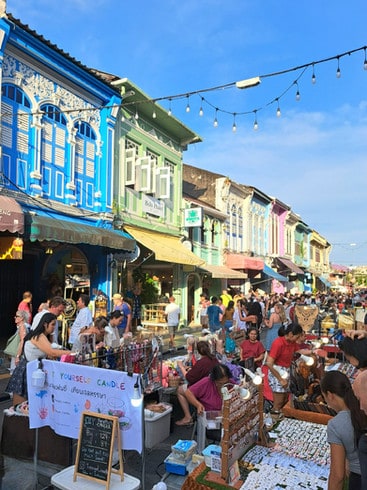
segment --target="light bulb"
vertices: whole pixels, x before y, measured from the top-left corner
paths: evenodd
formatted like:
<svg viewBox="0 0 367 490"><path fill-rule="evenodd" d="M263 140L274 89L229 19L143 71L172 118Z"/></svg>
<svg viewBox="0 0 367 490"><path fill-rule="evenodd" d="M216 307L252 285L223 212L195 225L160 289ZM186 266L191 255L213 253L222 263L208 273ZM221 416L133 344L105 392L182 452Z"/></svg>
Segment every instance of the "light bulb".
<svg viewBox="0 0 367 490"><path fill-rule="evenodd" d="M367 59L364 60L364 65L363 66L364 70L367 70Z"/></svg>
<svg viewBox="0 0 367 490"><path fill-rule="evenodd" d="M312 84L315 84L316 82L316 76L314 70L314 65L312 65L313 67L312 77L311 80Z"/></svg>
<svg viewBox="0 0 367 490"><path fill-rule="evenodd" d="M299 101L301 97L300 94L299 90L297 90L295 98L296 98L296 101Z"/></svg>
<svg viewBox="0 0 367 490"><path fill-rule="evenodd" d="M217 127L218 126L218 122L217 118L218 108L216 108L215 111L215 116L213 124L214 127Z"/></svg>
<svg viewBox="0 0 367 490"><path fill-rule="evenodd" d="M154 109L152 116L155 120L156 116L157 118L156 113Z"/></svg>
<svg viewBox="0 0 367 490"><path fill-rule="evenodd" d="M245 373L250 377L254 385L260 385L262 382L262 376L256 373L256 374L249 370L250 369L244 368L243 368Z"/></svg>
<svg viewBox="0 0 367 490"><path fill-rule="evenodd" d="M338 62L338 65L336 73L336 78L340 78L341 76L341 72L339 64L339 57L337 58Z"/></svg>
<svg viewBox="0 0 367 490"><path fill-rule="evenodd" d="M138 380L137 378L135 385L134 383L134 388L133 395L131 399L131 402L132 406L137 407L138 407L141 405L142 401L142 396L141 398L139 387Z"/></svg>
<svg viewBox="0 0 367 490"><path fill-rule="evenodd" d="M249 400L251 397L251 391L244 387L241 387L239 391L240 395L243 400Z"/></svg>
<svg viewBox="0 0 367 490"><path fill-rule="evenodd" d="M301 355L300 358L303 362L304 361L307 366L312 366L314 363L315 362L313 357L308 356L304 355Z"/></svg>
<svg viewBox="0 0 367 490"><path fill-rule="evenodd" d="M199 116L203 116L204 112L202 107L200 107L199 114Z"/></svg>
<svg viewBox="0 0 367 490"><path fill-rule="evenodd" d="M169 99L169 106L168 115L171 116L172 114L171 103L171 99Z"/></svg>
<svg viewBox="0 0 367 490"><path fill-rule="evenodd" d="M279 107L278 107L276 112L276 116L279 117L281 116L281 112Z"/></svg>
<svg viewBox="0 0 367 490"><path fill-rule="evenodd" d="M234 122L232 127L232 131L235 132L236 132L237 128L236 123Z"/></svg>
<svg viewBox="0 0 367 490"><path fill-rule="evenodd" d="M255 117L253 127L253 128L256 132L258 129L257 115L257 111L255 109L254 113Z"/></svg>
<svg viewBox="0 0 367 490"><path fill-rule="evenodd" d="M228 388L225 386L224 385L221 389L222 397L224 401L230 400L231 398L231 394L229 392Z"/></svg>
<svg viewBox="0 0 367 490"><path fill-rule="evenodd" d="M135 116L134 116L137 121L139 118L138 112L136 110Z"/></svg>
<svg viewBox="0 0 367 490"><path fill-rule="evenodd" d="M154 485L153 490L167 490L167 485L163 482L158 482L158 483Z"/></svg>
<svg viewBox="0 0 367 490"><path fill-rule="evenodd" d="M190 111L189 96L187 96L187 101L186 112L189 113Z"/></svg>
<svg viewBox="0 0 367 490"><path fill-rule="evenodd" d="M289 375L287 371L283 368L280 366L273 365L273 368L278 372L282 379L288 379Z"/></svg>

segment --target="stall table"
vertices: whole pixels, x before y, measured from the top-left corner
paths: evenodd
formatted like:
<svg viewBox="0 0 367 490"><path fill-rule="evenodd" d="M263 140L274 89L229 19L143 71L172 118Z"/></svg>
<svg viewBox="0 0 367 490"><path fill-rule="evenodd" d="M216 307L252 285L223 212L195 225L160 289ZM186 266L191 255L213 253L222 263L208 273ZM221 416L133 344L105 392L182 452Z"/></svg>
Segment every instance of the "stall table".
<svg viewBox="0 0 367 490"><path fill-rule="evenodd" d="M182 486L182 490L208 490L210 483L215 483L215 488L218 489L219 488L224 490L234 488L238 489L242 486L243 482L239 481L235 484L226 484L220 476L220 474L209 470L205 463L203 462L194 470L188 475ZM203 481L207 481L208 485L199 481L197 481L203 477Z"/></svg>

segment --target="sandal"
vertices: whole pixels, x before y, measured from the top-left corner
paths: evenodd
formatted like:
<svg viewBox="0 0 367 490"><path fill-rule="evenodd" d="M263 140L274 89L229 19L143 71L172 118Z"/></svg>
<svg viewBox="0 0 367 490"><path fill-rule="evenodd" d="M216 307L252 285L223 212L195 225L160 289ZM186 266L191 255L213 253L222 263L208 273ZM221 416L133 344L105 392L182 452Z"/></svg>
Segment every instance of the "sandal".
<svg viewBox="0 0 367 490"><path fill-rule="evenodd" d="M182 420L177 421L175 424L175 425L180 426L189 427L193 426L194 423L192 419L189 419L191 420L187 422L182 419Z"/></svg>

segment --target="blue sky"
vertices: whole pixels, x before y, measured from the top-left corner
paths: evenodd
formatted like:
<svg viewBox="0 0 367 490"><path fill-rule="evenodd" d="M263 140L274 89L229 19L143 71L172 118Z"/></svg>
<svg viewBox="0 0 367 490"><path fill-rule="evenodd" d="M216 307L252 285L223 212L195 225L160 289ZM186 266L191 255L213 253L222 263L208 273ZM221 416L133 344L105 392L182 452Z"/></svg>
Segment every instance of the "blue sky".
<svg viewBox="0 0 367 490"><path fill-rule="evenodd" d="M86 65L130 79L153 98L197 91L261 75L265 75L338 55L367 45L366 19L367 7L365 0L304 1L200 0L138 0L131 2L120 0L7 0L7 11ZM348 266L367 264L367 71L363 70L364 52L340 58L341 77L336 79L337 59L315 65L316 84L311 84L312 68L308 68L298 81L301 100L295 101L296 86L292 85L302 71L264 78L260 86L245 90L233 88L204 93L204 116L198 116L201 99L198 94L189 98L190 112L186 113L187 98L172 101L173 114L203 138L204 142L190 147L183 157L186 163L226 175L237 182L256 187L288 204L310 227L316 230L332 244L331 261ZM254 114L236 117L237 132L232 133L233 113L250 112L257 109L258 131L253 130ZM218 113L218 128L213 126L215 107L221 109ZM276 117L277 103L270 103L278 97L282 117ZM160 104L168 109L169 104L164 101Z"/></svg>

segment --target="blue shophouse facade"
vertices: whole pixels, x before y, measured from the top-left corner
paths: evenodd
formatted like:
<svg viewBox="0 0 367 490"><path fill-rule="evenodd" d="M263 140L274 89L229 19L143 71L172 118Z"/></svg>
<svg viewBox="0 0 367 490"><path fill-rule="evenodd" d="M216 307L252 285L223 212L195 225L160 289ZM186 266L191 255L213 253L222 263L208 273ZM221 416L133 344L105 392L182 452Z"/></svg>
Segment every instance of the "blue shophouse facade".
<svg viewBox="0 0 367 490"><path fill-rule="evenodd" d="M0 206L10 217L17 214L18 229L0 224L0 238L3 244L0 250L0 282L3 287L11 278L14 288L6 290L0 301L0 311L5 320L13 314L24 290L32 290L35 306L55 294L61 294L75 301L81 292L88 293L93 300L99 290L110 296L112 288L109 265L114 252L131 253L135 247L135 242L127 233L113 229L113 189L114 133L116 118L121 102L119 91L110 84L107 78L83 65L9 14L0 17L1 101L1 121ZM14 260L8 260L14 238L22 241L22 253Z"/></svg>

